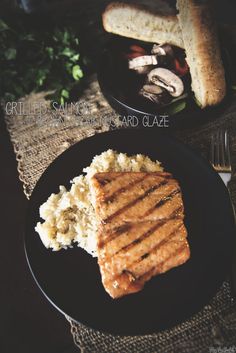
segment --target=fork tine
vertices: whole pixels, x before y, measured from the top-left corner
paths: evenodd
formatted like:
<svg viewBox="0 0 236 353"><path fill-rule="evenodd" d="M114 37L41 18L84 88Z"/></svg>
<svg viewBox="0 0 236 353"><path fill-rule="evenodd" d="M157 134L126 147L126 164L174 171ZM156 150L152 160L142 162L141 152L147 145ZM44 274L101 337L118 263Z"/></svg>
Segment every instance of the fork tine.
<svg viewBox="0 0 236 353"><path fill-rule="evenodd" d="M220 133L221 132L217 131L215 137L215 143L216 155L215 160L215 164L218 168L220 165Z"/></svg>
<svg viewBox="0 0 236 353"><path fill-rule="evenodd" d="M224 130L220 130L219 134L220 156L220 162L219 162L222 167L225 167L226 165L226 150L225 146L226 148L225 139L225 132Z"/></svg>
<svg viewBox="0 0 236 353"><path fill-rule="evenodd" d="M211 138L210 153L210 162L214 167L215 163L215 159L214 146L214 136L215 135L211 134Z"/></svg>
<svg viewBox="0 0 236 353"><path fill-rule="evenodd" d="M224 139L225 141L226 158L226 166L227 168L231 168L231 164L230 149L230 144L228 131L226 129L224 136L226 137Z"/></svg>
<svg viewBox="0 0 236 353"><path fill-rule="evenodd" d="M210 161L214 169L219 173L231 173L232 171L230 153L230 139L229 134L227 130L218 130L218 131L214 133L213 132L211 136L210 153Z"/></svg>

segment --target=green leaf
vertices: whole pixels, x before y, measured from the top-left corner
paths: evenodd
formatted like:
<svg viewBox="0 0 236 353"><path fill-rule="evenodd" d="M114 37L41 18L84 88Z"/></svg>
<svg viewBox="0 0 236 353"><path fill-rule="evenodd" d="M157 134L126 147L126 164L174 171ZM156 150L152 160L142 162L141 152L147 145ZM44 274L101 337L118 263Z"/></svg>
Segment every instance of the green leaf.
<svg viewBox="0 0 236 353"><path fill-rule="evenodd" d="M73 22L69 27L65 27L62 22L57 28L52 24L49 29L42 31L42 28L34 25L24 17L19 17L18 21L13 21L10 27L4 21L0 19L0 65L1 69L0 78L0 95L12 99L22 96L33 91L38 91L44 89L54 92L58 103L63 103L71 99L70 92L76 90L79 86L81 77L84 77L80 64L83 60L83 55L81 58L79 52L76 24L73 30Z"/></svg>
<svg viewBox="0 0 236 353"><path fill-rule="evenodd" d="M173 103L181 100L182 101L186 98L188 97L188 93L185 93L180 96L172 99L170 104L172 104Z"/></svg>
<svg viewBox="0 0 236 353"><path fill-rule="evenodd" d="M74 56L75 52L74 50L68 47L67 47L63 49L60 54L61 55L68 57L70 57Z"/></svg>
<svg viewBox="0 0 236 353"><path fill-rule="evenodd" d="M17 52L15 48L10 48L6 50L4 54L6 59L8 60L12 60L16 58L16 54Z"/></svg>
<svg viewBox="0 0 236 353"><path fill-rule="evenodd" d="M72 68L73 64L74 63L68 62L65 63L66 70L70 75L72 72Z"/></svg>
<svg viewBox="0 0 236 353"><path fill-rule="evenodd" d="M173 115L178 113L186 108L186 102L185 100L183 101L178 101L173 103L168 106L165 112L170 115Z"/></svg>
<svg viewBox="0 0 236 353"><path fill-rule="evenodd" d="M39 85L39 87L43 85L47 77L48 71L48 69L46 68L42 69L39 69L36 73L36 83L38 87Z"/></svg>
<svg viewBox="0 0 236 353"><path fill-rule="evenodd" d="M233 91L236 91L236 84L234 85L231 86L231 87Z"/></svg>
<svg viewBox="0 0 236 353"><path fill-rule="evenodd" d="M67 99L69 98L69 91L65 89L64 88L61 92L61 96Z"/></svg>
<svg viewBox="0 0 236 353"><path fill-rule="evenodd" d="M0 31L10 30L8 29L10 29L8 25L1 19L0 20Z"/></svg>
<svg viewBox="0 0 236 353"><path fill-rule="evenodd" d="M64 97L62 95L60 98L60 104L63 105L64 105L65 101Z"/></svg>
<svg viewBox="0 0 236 353"><path fill-rule="evenodd" d="M66 30L65 29L63 36L63 41L62 39L63 44L67 45L69 42L69 38L70 36L68 31Z"/></svg>
<svg viewBox="0 0 236 353"><path fill-rule="evenodd" d="M75 65L74 67L73 65L72 71L72 75L75 80L78 80L83 77L83 73L79 65Z"/></svg>
<svg viewBox="0 0 236 353"><path fill-rule="evenodd" d="M76 54L72 56L71 55L70 60L73 62L77 62L79 59L80 55L78 54Z"/></svg>
<svg viewBox="0 0 236 353"><path fill-rule="evenodd" d="M52 60L54 55L54 51L52 47L46 47L45 50L51 60Z"/></svg>

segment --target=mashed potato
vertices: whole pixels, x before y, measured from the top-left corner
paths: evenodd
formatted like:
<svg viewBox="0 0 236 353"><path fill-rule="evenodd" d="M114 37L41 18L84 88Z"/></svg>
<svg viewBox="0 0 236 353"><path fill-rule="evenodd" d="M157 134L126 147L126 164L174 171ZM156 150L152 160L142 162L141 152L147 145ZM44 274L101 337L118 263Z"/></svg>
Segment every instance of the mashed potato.
<svg viewBox="0 0 236 353"><path fill-rule="evenodd" d="M123 153L118 153L112 150L108 150L94 157L91 165L83 170L85 174L74 178L71 183L71 187L68 192L64 186L60 186L59 193L51 195L45 203L40 206L40 216L45 222L38 222L35 228L46 248L51 248L54 250L58 250L72 246L73 243L77 243L78 246L84 249L93 256L96 256L96 238L97 224L94 209L92 205L92 199L89 187L89 180L95 173L111 171L120 172L127 172L131 171L136 172L149 172L162 171L163 169L158 161L154 162L150 160L150 158L140 154L130 157Z"/></svg>

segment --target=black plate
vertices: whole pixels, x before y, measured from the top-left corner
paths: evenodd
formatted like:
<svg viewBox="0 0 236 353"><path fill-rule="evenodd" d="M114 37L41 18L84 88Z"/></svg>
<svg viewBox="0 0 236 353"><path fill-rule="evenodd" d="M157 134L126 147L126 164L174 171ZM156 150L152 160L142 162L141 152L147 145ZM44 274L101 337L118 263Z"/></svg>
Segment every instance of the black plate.
<svg viewBox="0 0 236 353"><path fill-rule="evenodd" d="M234 234L234 224L231 206L226 188L219 177L205 160L184 145L154 129L139 129L135 130L122 130L99 134L78 143L66 151L53 162L40 179L35 188L30 200L25 237L25 249L30 268L35 279L45 296L61 311L76 320L96 329L117 334L144 334L166 329L188 318L209 301L219 287L225 277L230 262L232 238ZM191 251L191 259L185 264L151 280L140 293L127 296L117 300L111 299L102 286L99 270L96 260L76 246L72 249L55 252L46 249L34 229L39 217L38 208L52 192L58 192L58 185L69 185L70 180L81 173L83 168L89 165L94 155L98 154L110 148L130 154L142 153L162 162L165 169L173 174L180 183L182 189L186 216L185 222L188 230L188 235Z"/></svg>
<svg viewBox="0 0 236 353"><path fill-rule="evenodd" d="M232 93L229 88L226 97L218 106L202 109L197 105L189 87L189 96L186 101L187 105L185 109L175 114L166 113L168 110L164 107L162 108L156 104L141 98L138 94L139 89L143 84L144 76L135 74L133 71L128 69L127 61L122 54L129 52L129 47L134 44L140 45L150 53L153 44L113 35L103 50L99 63L98 70L98 79L100 87L105 97L113 108L123 117L134 116L138 118L141 126L143 117L147 116L151 119L164 115L168 115L169 126L173 128L193 127L211 120L214 120L222 114L232 101ZM230 70L227 74L228 87L230 87L230 79L232 79L232 72L228 51L224 48L222 52L225 67ZM186 87L190 86L190 76L186 83Z"/></svg>

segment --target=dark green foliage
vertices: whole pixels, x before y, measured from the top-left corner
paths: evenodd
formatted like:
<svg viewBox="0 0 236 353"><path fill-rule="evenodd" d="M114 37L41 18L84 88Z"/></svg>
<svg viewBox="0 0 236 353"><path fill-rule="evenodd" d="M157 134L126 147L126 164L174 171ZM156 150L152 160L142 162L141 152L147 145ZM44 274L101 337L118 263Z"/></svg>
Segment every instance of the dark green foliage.
<svg viewBox="0 0 236 353"><path fill-rule="evenodd" d="M79 52L79 41L75 30L67 26L51 26L51 28L45 28L35 25L27 25L27 20L23 20L19 19L11 24L0 19L0 97L8 101L16 100L18 98L33 91L50 90L55 92L49 97L61 104L71 99L71 91L83 77L83 71L81 65L82 61Z"/></svg>

